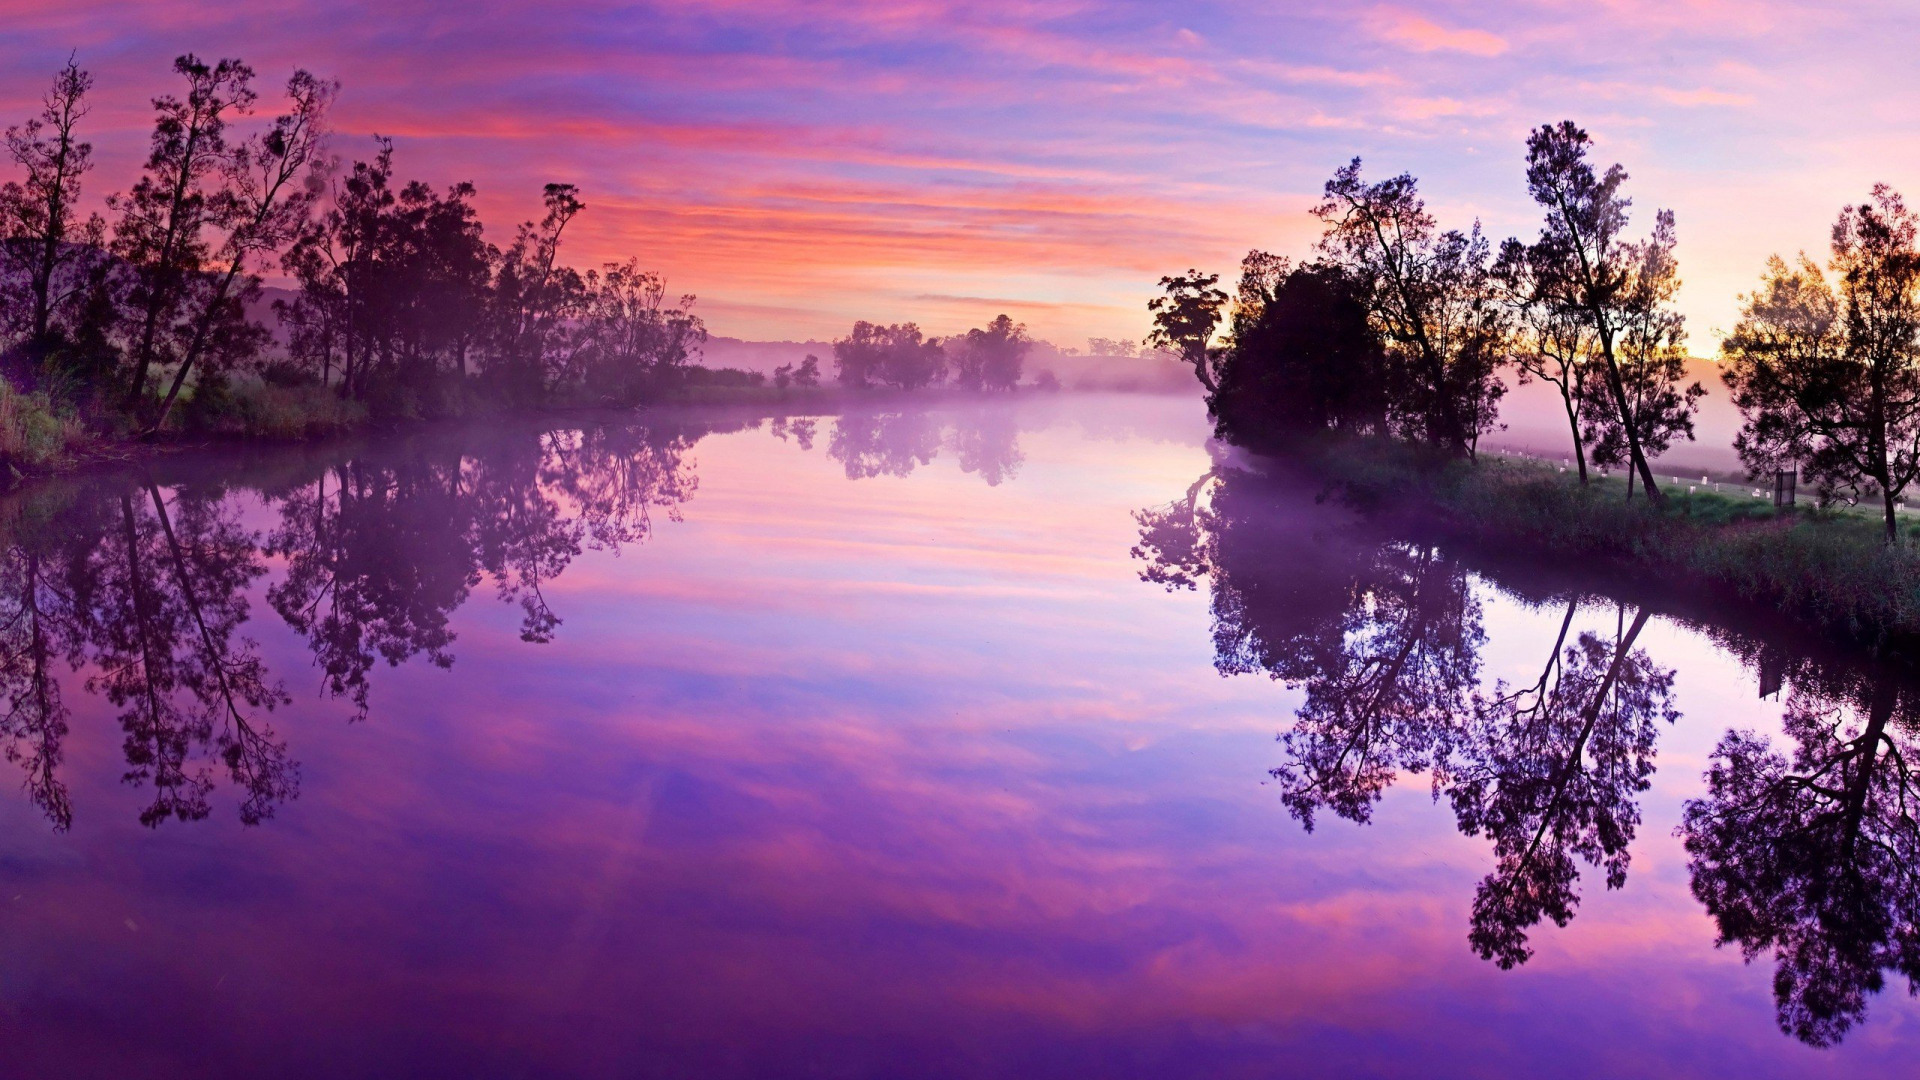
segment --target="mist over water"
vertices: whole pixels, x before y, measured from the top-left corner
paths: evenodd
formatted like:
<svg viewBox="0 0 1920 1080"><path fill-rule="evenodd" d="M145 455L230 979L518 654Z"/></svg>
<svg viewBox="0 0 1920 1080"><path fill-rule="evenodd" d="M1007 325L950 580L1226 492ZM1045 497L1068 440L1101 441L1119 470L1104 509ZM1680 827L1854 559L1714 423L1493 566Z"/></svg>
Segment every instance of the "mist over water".
<svg viewBox="0 0 1920 1080"><path fill-rule="evenodd" d="M0 801L0 1023L14 1076L1347 1076L1896 1075L1920 1047L1907 973L1920 969L1908 773L1920 699L1902 679L1766 633L1747 613L1693 609L1542 568L1376 532L1282 468L1212 448L1200 403L1170 396L1020 394L1014 402L953 399L807 418L679 408L554 426L529 420L203 460L187 455L31 488L0 505L0 691L12 784Z"/></svg>

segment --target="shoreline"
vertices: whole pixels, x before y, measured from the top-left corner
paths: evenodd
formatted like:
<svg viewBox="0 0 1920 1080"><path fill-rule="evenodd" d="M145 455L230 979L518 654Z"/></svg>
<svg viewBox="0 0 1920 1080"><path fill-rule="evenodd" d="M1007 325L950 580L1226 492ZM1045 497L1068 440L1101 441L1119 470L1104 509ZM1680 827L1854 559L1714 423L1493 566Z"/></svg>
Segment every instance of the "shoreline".
<svg viewBox="0 0 1920 1080"><path fill-rule="evenodd" d="M1621 479L1597 480L1585 488L1555 465L1523 458L1489 456L1476 463L1435 459L1418 448L1365 438L1249 450L1259 458L1316 479L1370 521L1398 531L1438 537L1477 554L1532 563L1558 577L1575 574L1630 591L1681 600L1681 607L1728 604L1835 645L1920 667L1920 522L1902 520L1900 545L1886 546L1878 519L1847 508L1794 507L1780 511L1749 494L1669 490L1666 510L1657 510L1641 496L1626 502Z"/></svg>

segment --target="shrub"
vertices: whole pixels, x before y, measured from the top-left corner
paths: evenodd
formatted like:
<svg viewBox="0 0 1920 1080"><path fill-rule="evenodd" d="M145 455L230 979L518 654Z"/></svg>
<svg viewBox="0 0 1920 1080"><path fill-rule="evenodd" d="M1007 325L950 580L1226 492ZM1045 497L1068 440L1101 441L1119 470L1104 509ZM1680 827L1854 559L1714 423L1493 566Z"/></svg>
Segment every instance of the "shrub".
<svg viewBox="0 0 1920 1080"><path fill-rule="evenodd" d="M85 428L80 419L68 410L56 406L44 392L21 394L6 379L0 379L0 463L15 471L46 466L57 462L85 438Z"/></svg>

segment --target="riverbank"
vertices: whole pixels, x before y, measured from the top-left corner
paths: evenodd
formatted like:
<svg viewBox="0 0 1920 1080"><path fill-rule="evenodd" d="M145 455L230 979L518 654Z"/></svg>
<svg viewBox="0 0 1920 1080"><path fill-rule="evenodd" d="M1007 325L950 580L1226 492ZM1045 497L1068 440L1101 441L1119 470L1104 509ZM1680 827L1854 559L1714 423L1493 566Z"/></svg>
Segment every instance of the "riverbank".
<svg viewBox="0 0 1920 1080"><path fill-rule="evenodd" d="M535 407L509 407L476 392L445 395L430 409L383 404L376 407L346 399L318 384L281 385L249 378L237 379L206 400L190 399L172 414L162 432L145 437L125 425L87 418L43 393L21 394L0 378L0 491L34 478L62 474L98 465L120 463L188 447L227 446L271 446L328 440L364 432L394 431L424 425L501 418L573 417L687 407L742 407L770 416L824 415L853 409L880 410L958 400L1006 400L1009 394L940 387L908 391L883 388L853 390L834 385L776 387L765 383L694 380L655 392L633 406L618 406L585 402L558 402ZM1016 394L1050 396L1057 392L1024 386Z"/></svg>
<svg viewBox="0 0 1920 1080"><path fill-rule="evenodd" d="M1920 523L1902 521L1900 545L1887 546L1880 521L1852 511L1804 506L1779 510L1743 491L1731 495L1705 490L1667 489L1667 507L1657 510L1642 495L1628 501L1621 480L1597 480L1586 487L1554 465L1514 458L1485 458L1477 463L1435 459L1418 447L1353 439L1298 448L1287 453L1368 515L1443 533L1449 538L1523 555L1583 563L1666 589L1709 592L1761 607L1823 637L1883 651L1920 656Z"/></svg>

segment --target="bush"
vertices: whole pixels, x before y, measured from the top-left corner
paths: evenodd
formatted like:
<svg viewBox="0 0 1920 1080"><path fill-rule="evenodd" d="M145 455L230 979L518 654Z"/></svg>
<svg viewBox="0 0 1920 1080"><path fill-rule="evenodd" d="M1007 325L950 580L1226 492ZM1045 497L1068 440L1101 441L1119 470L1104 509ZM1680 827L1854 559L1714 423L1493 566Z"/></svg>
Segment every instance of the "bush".
<svg viewBox="0 0 1920 1080"><path fill-rule="evenodd" d="M84 424L68 410L56 406L44 391L22 395L6 379L0 379L0 463L15 471L43 467L58 462L86 438Z"/></svg>
<svg viewBox="0 0 1920 1080"><path fill-rule="evenodd" d="M369 415L366 406L342 399L333 389L311 382L290 386L249 379L233 380L204 378L176 414L181 429L199 434L289 440L340 432L365 423Z"/></svg>

